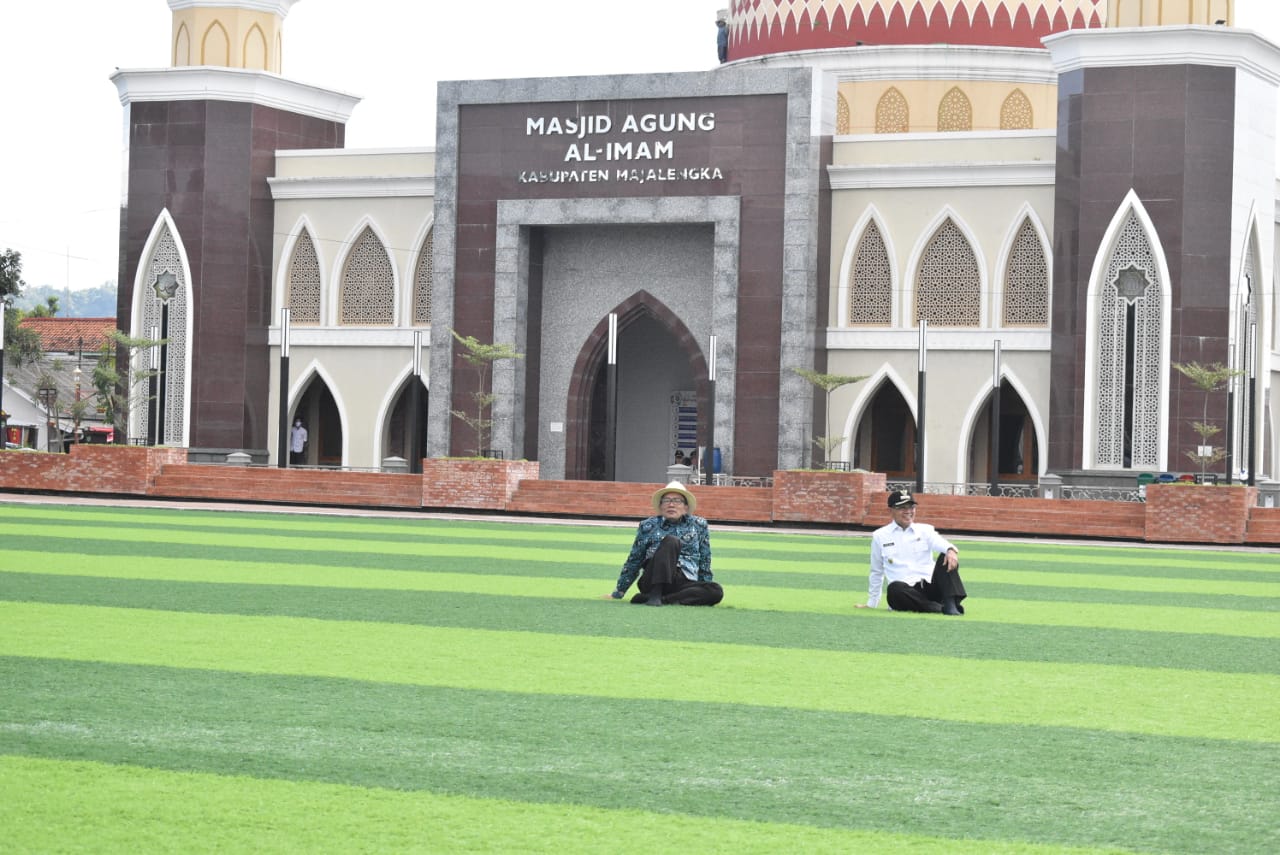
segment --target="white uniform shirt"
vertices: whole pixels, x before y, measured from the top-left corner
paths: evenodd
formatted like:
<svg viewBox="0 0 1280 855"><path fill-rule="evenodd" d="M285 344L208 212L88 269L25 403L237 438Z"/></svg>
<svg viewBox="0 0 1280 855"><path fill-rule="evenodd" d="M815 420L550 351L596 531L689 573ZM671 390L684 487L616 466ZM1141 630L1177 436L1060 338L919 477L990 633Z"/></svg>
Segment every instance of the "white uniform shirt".
<svg viewBox="0 0 1280 855"><path fill-rule="evenodd" d="M932 576L936 555L955 547L938 533L931 524L913 523L903 530L894 521L874 531L872 538L867 606L874 608L878 606L886 578L889 582L902 581L910 585L929 580Z"/></svg>

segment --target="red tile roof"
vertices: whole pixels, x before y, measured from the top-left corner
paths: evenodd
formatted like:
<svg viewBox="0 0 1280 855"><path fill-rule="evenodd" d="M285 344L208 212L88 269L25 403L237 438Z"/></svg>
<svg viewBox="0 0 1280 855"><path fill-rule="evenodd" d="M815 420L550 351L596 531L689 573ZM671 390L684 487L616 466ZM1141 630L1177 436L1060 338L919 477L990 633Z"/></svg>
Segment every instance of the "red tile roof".
<svg viewBox="0 0 1280 855"><path fill-rule="evenodd" d="M54 353L75 353L82 347L85 352L91 353L99 350L116 328L116 318L25 318L20 325L24 328L32 329L40 336L44 351Z"/></svg>

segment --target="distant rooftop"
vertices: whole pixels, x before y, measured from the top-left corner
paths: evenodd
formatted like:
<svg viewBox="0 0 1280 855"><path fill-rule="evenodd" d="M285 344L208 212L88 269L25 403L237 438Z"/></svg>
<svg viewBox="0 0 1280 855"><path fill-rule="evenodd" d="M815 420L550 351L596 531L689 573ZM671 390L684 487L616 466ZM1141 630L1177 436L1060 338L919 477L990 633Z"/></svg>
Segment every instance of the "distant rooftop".
<svg viewBox="0 0 1280 855"><path fill-rule="evenodd" d="M116 328L116 319L112 317L104 318L53 318L26 318L20 323L23 328L32 329L40 336L43 350L47 353L76 353L80 350L90 353L98 351Z"/></svg>

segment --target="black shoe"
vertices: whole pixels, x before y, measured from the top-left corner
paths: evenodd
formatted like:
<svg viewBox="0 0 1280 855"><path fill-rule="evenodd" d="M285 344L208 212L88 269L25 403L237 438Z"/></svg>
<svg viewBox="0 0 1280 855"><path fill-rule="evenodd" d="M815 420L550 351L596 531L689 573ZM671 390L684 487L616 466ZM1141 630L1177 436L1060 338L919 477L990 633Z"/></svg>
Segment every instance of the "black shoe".
<svg viewBox="0 0 1280 855"><path fill-rule="evenodd" d="M954 598L952 597L947 597L941 605L941 612L946 615L957 616L961 615L962 611L958 607Z"/></svg>
<svg viewBox="0 0 1280 855"><path fill-rule="evenodd" d="M663 592L659 589L650 591L645 599L643 599L642 604L652 606L663 606Z"/></svg>
<svg viewBox="0 0 1280 855"><path fill-rule="evenodd" d="M926 601L922 606L921 611L927 613L938 613L942 612L942 605L936 602L930 601Z"/></svg>

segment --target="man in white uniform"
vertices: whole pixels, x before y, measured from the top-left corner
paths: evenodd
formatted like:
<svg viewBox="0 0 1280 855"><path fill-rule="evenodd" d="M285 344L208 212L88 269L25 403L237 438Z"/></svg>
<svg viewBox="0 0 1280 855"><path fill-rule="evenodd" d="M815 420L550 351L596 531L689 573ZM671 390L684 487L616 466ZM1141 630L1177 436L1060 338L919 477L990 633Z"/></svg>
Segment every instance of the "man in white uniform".
<svg viewBox="0 0 1280 855"><path fill-rule="evenodd" d="M915 522L916 501L907 490L890 492L888 500L892 521L872 534L869 586L867 602L857 607L877 608L886 578L888 582L886 597L891 610L939 613L958 616L964 613L962 602L967 595L958 571L958 550L929 524Z"/></svg>

